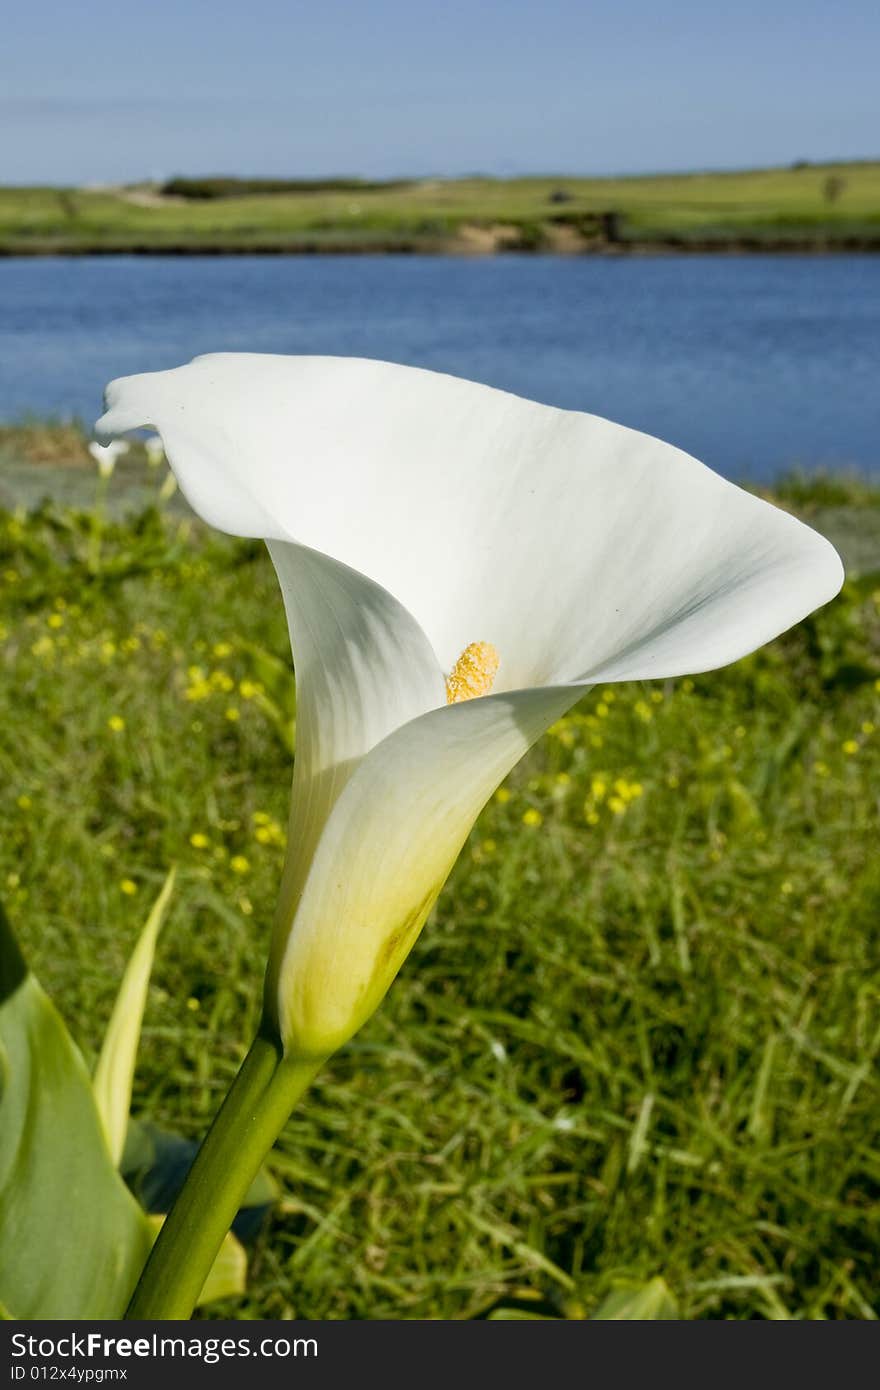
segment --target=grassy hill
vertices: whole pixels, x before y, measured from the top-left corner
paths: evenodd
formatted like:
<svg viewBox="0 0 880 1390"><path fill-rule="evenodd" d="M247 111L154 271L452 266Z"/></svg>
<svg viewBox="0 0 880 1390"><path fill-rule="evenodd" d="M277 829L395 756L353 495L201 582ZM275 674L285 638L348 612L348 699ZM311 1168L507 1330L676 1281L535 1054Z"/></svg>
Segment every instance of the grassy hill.
<svg viewBox="0 0 880 1390"><path fill-rule="evenodd" d="M22 187L0 189L0 254L313 252L408 251L484 253L505 250L615 253L643 249L694 250L877 249L880 245L880 161L832 165L804 165L755 171L618 178L427 179L381 184L348 180L281 183L224 179L174 180L169 184L97 189Z"/></svg>

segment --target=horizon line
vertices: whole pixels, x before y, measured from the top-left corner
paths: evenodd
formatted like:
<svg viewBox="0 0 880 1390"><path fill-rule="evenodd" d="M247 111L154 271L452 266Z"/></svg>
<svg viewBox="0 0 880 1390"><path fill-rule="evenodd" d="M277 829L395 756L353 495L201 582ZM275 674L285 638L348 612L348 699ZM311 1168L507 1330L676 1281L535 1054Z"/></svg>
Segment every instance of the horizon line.
<svg viewBox="0 0 880 1390"><path fill-rule="evenodd" d="M85 182L45 180L29 183L0 181L0 188L9 189L38 187L96 192L147 186L160 186L174 179L228 179L244 181L271 180L290 180L306 184L347 180L383 186L403 182L416 184L433 181L450 183L479 180L503 183L521 180L575 180L606 181L713 176L858 166L880 163L880 154L814 159L800 155L786 162L687 167L669 167L597 173L548 169L498 173L474 170L454 173L421 172L376 176L347 172L304 174L206 172L188 173L177 171L160 177L153 175L121 180L90 180Z"/></svg>

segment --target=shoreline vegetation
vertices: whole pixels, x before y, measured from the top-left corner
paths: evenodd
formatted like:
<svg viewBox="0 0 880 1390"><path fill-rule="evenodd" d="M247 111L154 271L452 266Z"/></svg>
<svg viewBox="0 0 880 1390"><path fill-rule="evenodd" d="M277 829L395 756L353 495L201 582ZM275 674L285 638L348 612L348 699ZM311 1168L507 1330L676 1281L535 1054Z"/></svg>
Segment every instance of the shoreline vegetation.
<svg viewBox="0 0 880 1390"><path fill-rule="evenodd" d="M167 183L85 188L0 187L0 256L314 254L455 254L541 253L574 255L807 253L880 252L880 160L826 165L799 161L790 167L749 171L588 179L567 177L419 179L378 183L354 179L280 180L215 177L170 179Z"/></svg>

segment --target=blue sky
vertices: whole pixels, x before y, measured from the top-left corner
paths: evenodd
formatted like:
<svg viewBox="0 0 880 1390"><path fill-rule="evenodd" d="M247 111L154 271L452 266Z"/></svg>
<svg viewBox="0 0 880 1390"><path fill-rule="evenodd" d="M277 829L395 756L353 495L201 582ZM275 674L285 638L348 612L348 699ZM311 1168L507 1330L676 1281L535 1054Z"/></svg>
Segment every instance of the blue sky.
<svg viewBox="0 0 880 1390"><path fill-rule="evenodd" d="M83 7L64 0L33 0L6 10L0 59L0 182L89 183L202 172L309 175L345 173L379 176L431 173L626 172L786 163L798 158L864 157L880 153L879 85L880 9L873 0L740 0L724 7L684 0L483 0L236 0L91 0Z"/></svg>

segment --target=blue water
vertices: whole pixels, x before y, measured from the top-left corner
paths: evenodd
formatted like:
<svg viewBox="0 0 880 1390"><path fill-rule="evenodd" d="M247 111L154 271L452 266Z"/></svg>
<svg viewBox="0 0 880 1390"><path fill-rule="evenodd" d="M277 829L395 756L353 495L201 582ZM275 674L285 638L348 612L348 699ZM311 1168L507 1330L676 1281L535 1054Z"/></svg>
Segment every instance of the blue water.
<svg viewBox="0 0 880 1390"><path fill-rule="evenodd" d="M601 259L504 256L477 260L425 257L141 258L0 261L0 419L19 419L24 413L77 415L90 423L99 411L102 386L113 376L175 365L198 353L219 349L367 355L427 366L488 382L549 403L592 411L671 440L731 477L766 479L789 467L850 466L880 472L880 257L682 257Z"/></svg>

